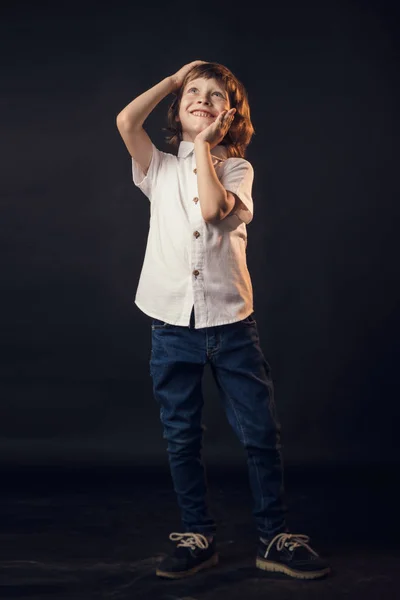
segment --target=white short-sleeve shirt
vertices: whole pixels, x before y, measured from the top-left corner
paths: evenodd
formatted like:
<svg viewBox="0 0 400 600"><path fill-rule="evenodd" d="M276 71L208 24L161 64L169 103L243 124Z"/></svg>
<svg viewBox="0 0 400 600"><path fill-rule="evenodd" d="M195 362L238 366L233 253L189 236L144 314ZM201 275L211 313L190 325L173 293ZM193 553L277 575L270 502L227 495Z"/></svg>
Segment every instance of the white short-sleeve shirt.
<svg viewBox="0 0 400 600"><path fill-rule="evenodd" d="M212 327L236 322L245 318L253 312L253 290L246 260L247 235L246 226L253 218L252 184L254 175L252 166L246 159L227 157L226 149L221 145L215 147L211 152L216 173L224 188L239 197L241 204L223 220L210 224L203 219L198 194L194 142L181 141L177 155L160 151L153 145L152 159L146 176L136 161L132 158L133 183L150 199L150 224L144 261L134 302L142 312L151 317L173 325L189 326L192 307L195 312L195 328Z"/></svg>

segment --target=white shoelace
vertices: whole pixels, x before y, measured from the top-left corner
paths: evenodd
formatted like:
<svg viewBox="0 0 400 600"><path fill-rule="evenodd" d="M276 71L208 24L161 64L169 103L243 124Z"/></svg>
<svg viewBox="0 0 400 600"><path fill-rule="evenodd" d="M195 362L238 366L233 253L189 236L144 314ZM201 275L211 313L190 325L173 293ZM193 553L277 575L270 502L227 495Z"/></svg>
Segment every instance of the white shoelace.
<svg viewBox="0 0 400 600"><path fill-rule="evenodd" d="M169 538L173 541L179 541L178 547L190 547L193 551L197 547L201 549L207 549L209 545L209 542L205 536L201 534L197 533L179 533L175 532L170 534Z"/></svg>
<svg viewBox="0 0 400 600"><path fill-rule="evenodd" d="M278 551L280 551L286 546L291 552L297 547L303 546L310 552L316 556L319 555L307 544L310 540L309 536L304 535L300 534L294 534L282 533L277 535L271 540L264 555L266 559L272 546L276 543Z"/></svg>

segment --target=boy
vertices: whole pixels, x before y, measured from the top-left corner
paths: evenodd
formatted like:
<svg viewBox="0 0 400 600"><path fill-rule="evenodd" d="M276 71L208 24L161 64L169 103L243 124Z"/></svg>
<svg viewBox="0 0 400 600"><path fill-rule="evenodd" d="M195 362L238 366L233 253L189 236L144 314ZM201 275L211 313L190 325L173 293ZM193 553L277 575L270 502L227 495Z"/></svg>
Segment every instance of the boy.
<svg viewBox="0 0 400 600"><path fill-rule="evenodd" d="M289 533L286 527L279 423L276 415L270 369L260 348L256 321L253 316L253 297L251 279L246 265L247 226L253 218L253 167L243 156L254 132L245 88L227 68L220 64L194 60L135 99L117 116L117 126L132 158L133 181L151 201L150 228L145 257L135 301L138 307L152 318L152 345L150 365L154 395L159 405L173 483L182 517L183 532L169 535L177 544L173 555L162 561L156 572L160 577L175 578L187 577L218 563L215 522L209 514L206 498L207 490L204 468L201 457L202 436L201 415L203 403L201 381L205 364L209 361L230 423L247 452L250 485L254 500L253 511L260 539L255 565L262 570L282 572L297 578L314 579L327 575L329 567L308 544L308 536ZM157 104L171 92L176 96L168 112L169 142L179 148L177 156L157 150L143 127L143 123Z"/></svg>

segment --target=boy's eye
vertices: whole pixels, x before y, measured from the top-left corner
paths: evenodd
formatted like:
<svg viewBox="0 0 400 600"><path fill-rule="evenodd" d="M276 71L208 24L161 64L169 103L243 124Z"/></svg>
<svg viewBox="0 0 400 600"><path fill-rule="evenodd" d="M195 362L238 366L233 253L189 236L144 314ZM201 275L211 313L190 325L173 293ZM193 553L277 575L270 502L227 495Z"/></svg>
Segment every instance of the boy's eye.
<svg viewBox="0 0 400 600"><path fill-rule="evenodd" d="M187 90L188 93L194 92L196 92L199 90L195 87L192 87ZM221 92L217 91L216 91L212 93L215 94L216 94L223 98L225 97Z"/></svg>

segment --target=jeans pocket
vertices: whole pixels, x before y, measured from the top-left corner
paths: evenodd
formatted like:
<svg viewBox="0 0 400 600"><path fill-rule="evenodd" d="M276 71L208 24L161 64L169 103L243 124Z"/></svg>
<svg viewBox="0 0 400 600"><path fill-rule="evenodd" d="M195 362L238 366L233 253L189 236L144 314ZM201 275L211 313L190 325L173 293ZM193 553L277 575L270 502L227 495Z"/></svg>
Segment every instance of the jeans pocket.
<svg viewBox="0 0 400 600"><path fill-rule="evenodd" d="M254 313L253 313L247 317L240 322L244 324L247 325L256 325L256 321L254 318Z"/></svg>
<svg viewBox="0 0 400 600"><path fill-rule="evenodd" d="M169 324L160 320L152 318L152 330L159 329L164 329L169 326Z"/></svg>

